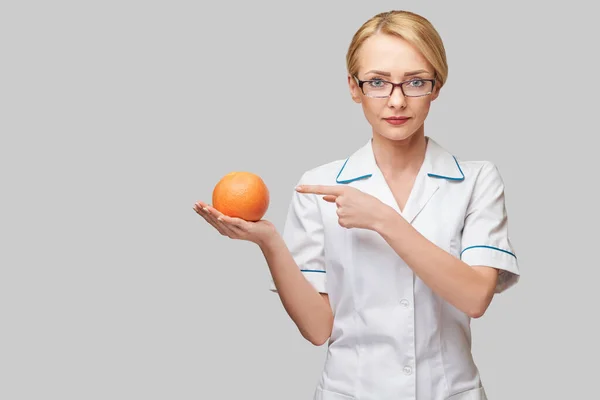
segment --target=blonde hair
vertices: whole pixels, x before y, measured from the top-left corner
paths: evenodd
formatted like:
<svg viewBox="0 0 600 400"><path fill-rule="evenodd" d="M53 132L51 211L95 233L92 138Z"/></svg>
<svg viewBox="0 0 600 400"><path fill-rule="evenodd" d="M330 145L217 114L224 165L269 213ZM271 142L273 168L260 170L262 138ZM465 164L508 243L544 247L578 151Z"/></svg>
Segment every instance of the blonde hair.
<svg viewBox="0 0 600 400"><path fill-rule="evenodd" d="M441 37L431 23L425 18L412 12L394 10L375 15L361 26L354 35L347 51L346 60L348 73L352 76L356 76L358 72L358 53L364 41L375 34L382 33L393 35L406 40L418 49L427 61L432 65L439 89L445 84L448 74L448 68L445 50Z"/></svg>

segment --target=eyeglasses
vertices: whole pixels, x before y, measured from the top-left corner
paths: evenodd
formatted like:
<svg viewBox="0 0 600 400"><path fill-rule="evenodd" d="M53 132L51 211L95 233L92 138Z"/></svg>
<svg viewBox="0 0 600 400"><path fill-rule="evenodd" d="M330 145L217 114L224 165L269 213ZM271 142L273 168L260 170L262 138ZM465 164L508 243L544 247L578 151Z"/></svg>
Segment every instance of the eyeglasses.
<svg viewBox="0 0 600 400"><path fill-rule="evenodd" d="M429 79L415 78L405 81L399 83L395 83L379 79L363 81L354 76L357 81L360 88L364 95L374 98L386 98L391 96L395 87L399 87L405 97L418 97L425 96L432 93L436 80L434 79Z"/></svg>

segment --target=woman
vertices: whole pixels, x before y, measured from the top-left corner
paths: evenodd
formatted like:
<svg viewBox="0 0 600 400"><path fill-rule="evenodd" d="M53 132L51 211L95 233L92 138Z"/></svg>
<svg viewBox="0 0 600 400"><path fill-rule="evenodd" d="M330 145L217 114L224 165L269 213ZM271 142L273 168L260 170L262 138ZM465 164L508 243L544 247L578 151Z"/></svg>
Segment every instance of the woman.
<svg viewBox="0 0 600 400"><path fill-rule="evenodd" d="M304 173L292 199L283 235L279 235L271 223L264 220L254 223L228 217L201 201L194 209L223 235L259 244L273 277L271 289L279 294L284 307L305 338L317 346L329 341L326 361L314 398L320 400L362 399L473 400L487 399L471 352L470 319L483 316L495 293L500 293L518 281L518 265L508 237L502 178L493 163L458 160L423 132L431 102L437 98L447 78L447 64L443 42L428 20L411 12L396 11L375 15L356 32L347 53L348 82L352 99L361 105L365 116L372 127L372 138L347 158L318 166Z"/></svg>

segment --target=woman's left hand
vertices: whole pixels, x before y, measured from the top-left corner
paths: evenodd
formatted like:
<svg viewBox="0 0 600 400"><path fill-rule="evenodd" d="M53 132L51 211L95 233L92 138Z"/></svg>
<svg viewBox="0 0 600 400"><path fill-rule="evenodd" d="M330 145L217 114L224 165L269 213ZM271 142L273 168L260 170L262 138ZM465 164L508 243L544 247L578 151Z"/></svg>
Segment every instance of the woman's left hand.
<svg viewBox="0 0 600 400"><path fill-rule="evenodd" d="M298 193L324 195L323 200L336 204L339 225L345 228L361 228L365 229L376 230L380 223L385 219L390 207L375 197L350 186L299 185L296 189Z"/></svg>

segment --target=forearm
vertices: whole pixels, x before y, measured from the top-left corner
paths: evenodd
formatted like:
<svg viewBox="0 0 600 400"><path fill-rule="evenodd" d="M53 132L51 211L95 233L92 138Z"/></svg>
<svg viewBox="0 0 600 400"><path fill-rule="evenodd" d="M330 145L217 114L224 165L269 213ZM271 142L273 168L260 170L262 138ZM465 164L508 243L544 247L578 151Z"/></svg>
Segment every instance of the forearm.
<svg viewBox="0 0 600 400"><path fill-rule="evenodd" d="M258 244L264 255L282 303L286 311L296 325L303 336L312 343L316 345L322 345L330 337L333 323L333 313L329 304L304 276L297 265L281 236L277 234L272 236L268 240Z"/></svg>
<svg viewBox="0 0 600 400"><path fill-rule="evenodd" d="M422 235L415 229L400 215L391 208L376 229L394 250L407 264L420 279L437 294L456 307L470 316L475 318L481 316L489 304L493 295L494 286L489 278L462 261L437 246Z"/></svg>

